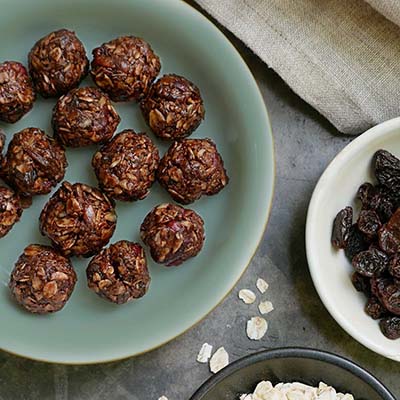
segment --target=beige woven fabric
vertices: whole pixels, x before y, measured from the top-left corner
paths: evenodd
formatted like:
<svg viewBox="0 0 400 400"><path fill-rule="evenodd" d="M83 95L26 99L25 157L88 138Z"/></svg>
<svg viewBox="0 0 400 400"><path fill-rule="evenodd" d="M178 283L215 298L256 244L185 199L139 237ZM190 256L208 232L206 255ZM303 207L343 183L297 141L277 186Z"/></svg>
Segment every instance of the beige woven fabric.
<svg viewBox="0 0 400 400"><path fill-rule="evenodd" d="M400 0L202 0L195 1L242 40L289 84L293 90L325 116L343 133L357 134L380 122L400 115L400 28L393 21L400 24Z"/></svg>

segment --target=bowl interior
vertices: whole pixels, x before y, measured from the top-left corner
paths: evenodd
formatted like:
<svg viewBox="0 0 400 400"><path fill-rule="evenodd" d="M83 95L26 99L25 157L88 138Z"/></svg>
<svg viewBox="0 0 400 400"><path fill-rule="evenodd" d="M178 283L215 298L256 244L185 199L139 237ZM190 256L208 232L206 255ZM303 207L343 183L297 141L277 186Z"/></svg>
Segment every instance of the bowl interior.
<svg viewBox="0 0 400 400"><path fill-rule="evenodd" d="M336 356L313 350L282 349L259 353L240 360L229 367L220 374L212 378L195 394L191 400L227 400L238 399L242 393L252 393L259 382L263 380L269 380L274 384L282 382L300 382L316 387L321 381L333 387L339 392L352 394L356 400L395 400L388 391L370 375L355 365Z"/></svg>
<svg viewBox="0 0 400 400"><path fill-rule="evenodd" d="M13 59L26 63L27 53L36 40L53 30L65 27L75 31L86 47L89 57L94 47L119 35L132 34L145 38L161 58L162 74L172 72L183 75L199 86L205 102L206 118L192 137L212 137L223 157L231 182L219 195L202 199L191 206L205 219L206 241L202 254L178 268L166 268L149 262L152 279L149 293L142 299L123 306L116 306L101 299L86 288L85 271L88 260L72 259L78 275L78 284L67 306L60 313L46 316L29 315L11 301L7 287L10 271L25 246L32 242L48 243L38 231L38 216L48 196L37 197L10 234L0 241L0 348L32 358L55 362L84 363L113 360L147 351L173 338L187 329L209 312L235 284L252 256L264 230L272 195L273 179L273 149L270 128L264 105L256 85L245 64L229 42L209 21L183 2L158 0L68 1L39 0L34 2L6 0L0 18L0 60ZM139 241L139 227L146 214L157 204L172 200L156 183L148 198L137 203L117 203L118 225L111 242L123 239ZM30 113L15 125L0 124L10 139L15 132L29 126L39 127L52 134L50 119L55 100L39 99ZM95 147L67 151L69 165L66 180L97 185L90 163ZM146 126L137 105L117 103L116 108L122 119L117 131L128 128L149 133L163 155L168 145L155 139ZM92 85L89 77L81 85Z"/></svg>
<svg viewBox="0 0 400 400"><path fill-rule="evenodd" d="M380 149L386 149L400 157L400 119L398 118L376 126L352 142L335 158L326 170L317 185L310 204L307 222L306 242L309 265L314 283L323 302L332 315L345 330L357 340L372 350L387 357L400 361L400 340L394 341L387 339L380 331L377 321L372 320L364 311L366 297L355 290L350 280L353 269L343 252L335 250L331 245L330 240L333 220L338 211L348 205L353 205L357 216L359 204L354 200L358 188L364 181L375 182L371 167L372 157L375 152Z"/></svg>

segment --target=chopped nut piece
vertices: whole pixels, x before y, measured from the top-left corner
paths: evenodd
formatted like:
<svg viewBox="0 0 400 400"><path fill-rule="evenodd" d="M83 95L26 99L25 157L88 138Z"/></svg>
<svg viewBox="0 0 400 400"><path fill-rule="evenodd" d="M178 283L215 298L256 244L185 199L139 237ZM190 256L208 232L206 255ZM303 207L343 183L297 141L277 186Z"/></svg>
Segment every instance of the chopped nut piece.
<svg viewBox="0 0 400 400"><path fill-rule="evenodd" d="M197 362L202 363L207 363L211 356L212 352L213 346L208 344L209 343L204 343L201 348L197 357Z"/></svg>
<svg viewBox="0 0 400 400"><path fill-rule="evenodd" d="M36 97L31 80L26 69L21 63L17 62L8 61L0 64L0 120L9 123L15 123L31 110Z"/></svg>
<svg viewBox="0 0 400 400"><path fill-rule="evenodd" d="M77 87L81 81L88 73L89 63L84 46L73 31L62 29L51 33L39 40L33 47L28 56L29 66L29 71L33 81L36 90L44 97L56 97L66 93L71 89Z"/></svg>
<svg viewBox="0 0 400 400"><path fill-rule="evenodd" d="M256 286L261 293L264 294L268 288L269 286L269 284L263 279L262 278L258 278L256 284Z"/></svg>
<svg viewBox="0 0 400 400"><path fill-rule="evenodd" d="M103 146L93 157L92 162L100 187L106 194L115 199L126 201L142 200L149 194L150 188L155 180L155 176L159 161L159 154L157 148L146 134L138 134L133 131L127 129L118 134L108 143Z"/></svg>
<svg viewBox="0 0 400 400"><path fill-rule="evenodd" d="M157 178L161 185L167 190L174 200L182 204L188 204L193 202L198 199L203 195L212 195L216 194L224 188L228 183L229 179L224 168L223 160L218 152L214 143L211 139L183 139L173 143L161 160L157 173Z"/></svg>
<svg viewBox="0 0 400 400"><path fill-rule="evenodd" d="M200 125L205 113L202 100L199 89L192 83L183 77L172 74L170 75L165 75L152 85L147 96L141 103L141 109L144 117L147 123L155 134L162 139L178 139L188 136Z"/></svg>
<svg viewBox="0 0 400 400"><path fill-rule="evenodd" d="M25 248L24 252L19 258L11 275L9 286L14 297L25 309L33 313L45 314L46 313L56 312L62 309L68 300L74 288L77 278L75 273L69 260L58 253L52 248L48 246L38 245L31 245Z"/></svg>
<svg viewBox="0 0 400 400"><path fill-rule="evenodd" d="M79 147L88 146L93 144L104 143L111 139L120 121L120 117L115 110L107 96L98 89L91 87L83 87L72 90L58 100L53 110L52 123L55 134L62 144L73 147Z"/></svg>
<svg viewBox="0 0 400 400"><path fill-rule="evenodd" d="M101 248L107 244L114 232L117 218L113 203L102 193L98 190L87 185L79 183L71 184L65 181L60 188L55 192L45 206L40 216L40 229L43 235L47 235L56 248L66 255L74 255L88 257L98 252Z"/></svg>
<svg viewBox="0 0 400 400"><path fill-rule="evenodd" d="M242 289L241 291L240 289L238 296L244 303L249 304L253 304L256 299L256 295L251 290L247 289Z"/></svg>
<svg viewBox="0 0 400 400"><path fill-rule="evenodd" d="M204 223L201 217L192 210L173 204L161 204L153 209L146 217L141 226L140 231L143 242L150 247L151 255L155 262L163 264L167 266L175 266L179 265L188 259L197 255L203 247L205 237L204 228Z"/></svg>
<svg viewBox="0 0 400 400"><path fill-rule="evenodd" d="M67 165L67 162L64 150L54 139L48 136L41 130L37 128L27 128L15 134L9 144L3 167L1 173L7 183L15 189L22 195L28 197L35 195L45 194L49 193L54 186L63 179Z"/></svg>
<svg viewBox="0 0 400 400"><path fill-rule="evenodd" d="M266 320L264 318L260 317L252 317L251 319L247 321L247 326L246 330L248 338L252 340L259 340L263 338L266 333L268 328L268 324Z"/></svg>
<svg viewBox="0 0 400 400"><path fill-rule="evenodd" d="M269 301L263 301L262 303L261 301L258 307L261 314L266 314L274 310L273 304Z"/></svg>
<svg viewBox="0 0 400 400"><path fill-rule="evenodd" d="M93 59L91 65L91 74L96 85L107 93L113 101L121 101L140 100L146 95L152 83L160 71L161 65L158 57L153 51L150 45L142 39L134 36L122 36L103 44L93 50Z"/></svg>
<svg viewBox="0 0 400 400"><path fill-rule="evenodd" d="M141 297L145 295L149 287L150 281L146 258L143 249L139 244L126 241L120 241L104 249L91 260L86 271L88 287L101 297L117 304L122 304Z"/></svg>
<svg viewBox="0 0 400 400"><path fill-rule="evenodd" d="M210 370L212 373L216 373L226 367L229 363L229 356L224 347L220 347L213 355L210 360L209 364Z"/></svg>

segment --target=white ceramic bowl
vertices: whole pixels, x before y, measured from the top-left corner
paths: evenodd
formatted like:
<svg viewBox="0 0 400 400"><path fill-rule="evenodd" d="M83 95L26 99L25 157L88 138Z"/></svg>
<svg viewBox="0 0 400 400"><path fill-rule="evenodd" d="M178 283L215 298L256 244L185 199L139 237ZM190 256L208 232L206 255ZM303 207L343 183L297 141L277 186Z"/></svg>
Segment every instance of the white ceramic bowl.
<svg viewBox="0 0 400 400"><path fill-rule="evenodd" d="M342 250L338 251L331 246L330 240L333 220L338 211L348 205L352 205L358 213L355 197L358 187L364 182L369 181L374 182L374 177L371 170L371 162L373 154L380 149L385 149L400 157L400 118L395 118L372 128L346 146L332 161L321 177L313 193L308 212L306 230L306 246L308 262L313 281L321 299L328 310L342 328L355 339L373 351L393 360L400 361L400 340L389 340L381 333L378 323L369 317L364 311L366 297L354 289L350 279L352 267Z"/></svg>

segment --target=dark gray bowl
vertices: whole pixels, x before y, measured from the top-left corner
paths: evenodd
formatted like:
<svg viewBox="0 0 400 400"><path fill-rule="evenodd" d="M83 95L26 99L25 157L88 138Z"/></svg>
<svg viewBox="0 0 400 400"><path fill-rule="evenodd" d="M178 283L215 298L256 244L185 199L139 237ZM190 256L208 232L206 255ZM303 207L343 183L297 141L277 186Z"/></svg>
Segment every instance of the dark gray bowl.
<svg viewBox="0 0 400 400"><path fill-rule="evenodd" d="M282 348L280 349L268 350L245 357L233 363L212 377L194 394L190 400L237 400L242 393L251 393L260 380L269 380L273 383L299 381L316 387L322 381L334 387L340 392L351 393L356 400L397 400L383 384L368 372L353 362L333 354L317 350L300 348Z"/></svg>

